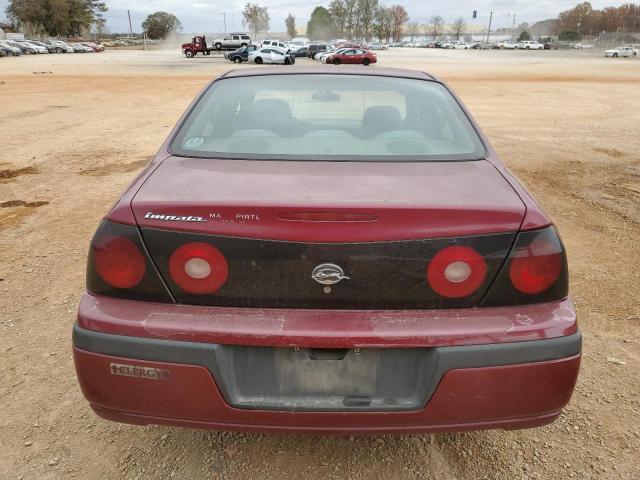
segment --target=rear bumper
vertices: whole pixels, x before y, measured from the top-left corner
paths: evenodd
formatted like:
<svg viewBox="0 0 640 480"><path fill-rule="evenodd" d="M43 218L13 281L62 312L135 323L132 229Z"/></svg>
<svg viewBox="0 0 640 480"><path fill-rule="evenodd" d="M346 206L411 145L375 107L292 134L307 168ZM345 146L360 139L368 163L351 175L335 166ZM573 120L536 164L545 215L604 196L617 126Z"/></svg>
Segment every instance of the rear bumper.
<svg viewBox="0 0 640 480"><path fill-rule="evenodd" d="M74 330L74 355L77 374L82 390L95 412L103 418L135 424L163 424L226 430L239 430L332 433L377 433L455 431L494 428L527 428L551 423L569 401L575 385L580 363L581 333L552 339L481 345L430 347L436 358L431 391L426 392L426 404L414 410L368 411L300 411L234 407L233 388L225 384L219 352L226 347L219 344L135 337L90 331L75 325Z"/></svg>

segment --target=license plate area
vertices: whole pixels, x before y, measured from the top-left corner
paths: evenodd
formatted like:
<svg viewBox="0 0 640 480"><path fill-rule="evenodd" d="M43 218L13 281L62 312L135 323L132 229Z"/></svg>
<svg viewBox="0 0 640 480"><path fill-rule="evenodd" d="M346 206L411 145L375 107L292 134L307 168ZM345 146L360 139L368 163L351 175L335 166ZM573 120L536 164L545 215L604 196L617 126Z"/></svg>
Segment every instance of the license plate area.
<svg viewBox="0 0 640 480"><path fill-rule="evenodd" d="M435 380L436 366L436 356L434 351L428 348L410 349L315 349L221 346L216 355L216 378L228 402L237 408L308 411L350 411L416 410L424 407Z"/></svg>

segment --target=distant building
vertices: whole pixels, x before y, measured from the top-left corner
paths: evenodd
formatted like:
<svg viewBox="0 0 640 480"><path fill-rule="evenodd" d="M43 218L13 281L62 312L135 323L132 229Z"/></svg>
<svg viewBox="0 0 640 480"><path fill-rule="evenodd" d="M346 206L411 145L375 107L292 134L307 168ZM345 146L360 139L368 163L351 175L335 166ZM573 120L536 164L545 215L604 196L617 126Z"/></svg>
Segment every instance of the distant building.
<svg viewBox="0 0 640 480"><path fill-rule="evenodd" d="M9 33L14 33L15 31L10 23L0 22L0 40L2 40L6 39L6 35Z"/></svg>

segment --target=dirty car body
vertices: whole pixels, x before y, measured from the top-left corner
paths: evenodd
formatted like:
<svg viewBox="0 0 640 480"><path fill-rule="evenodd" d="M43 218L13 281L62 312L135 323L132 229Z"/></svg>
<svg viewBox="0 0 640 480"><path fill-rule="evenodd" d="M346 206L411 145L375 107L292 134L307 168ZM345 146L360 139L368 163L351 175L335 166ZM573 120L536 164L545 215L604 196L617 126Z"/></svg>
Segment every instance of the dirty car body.
<svg viewBox="0 0 640 480"><path fill-rule="evenodd" d="M96 413L106 419L137 424L163 424L229 430L336 433L425 432L497 428L514 429L544 425L556 419L572 395L580 364L581 338L569 292L566 254L555 227L521 184L506 169L464 106L442 82L427 74L408 70L304 67L294 71L273 67L228 72L208 85L189 108L152 161L107 213L91 242L87 271L87 291L83 294L73 334L75 364L82 391Z"/></svg>

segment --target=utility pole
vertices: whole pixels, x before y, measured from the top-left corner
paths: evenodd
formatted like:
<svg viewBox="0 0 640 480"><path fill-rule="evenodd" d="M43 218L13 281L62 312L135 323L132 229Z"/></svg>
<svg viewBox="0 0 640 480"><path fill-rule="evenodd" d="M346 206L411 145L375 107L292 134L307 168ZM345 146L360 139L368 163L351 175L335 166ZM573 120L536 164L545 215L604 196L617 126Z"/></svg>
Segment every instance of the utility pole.
<svg viewBox="0 0 640 480"><path fill-rule="evenodd" d="M490 13L490 17L488 29L487 34L487 43L488 43L490 39L490 34L491 30L492 18L494 13L492 10Z"/></svg>
<svg viewBox="0 0 640 480"><path fill-rule="evenodd" d="M130 37L133 38L132 27L130 12L131 11L127 10L128 17L130 30Z"/></svg>
<svg viewBox="0 0 640 480"><path fill-rule="evenodd" d="M223 17L224 27L224 31L225 35L227 33L226 20L226 13L222 13Z"/></svg>

